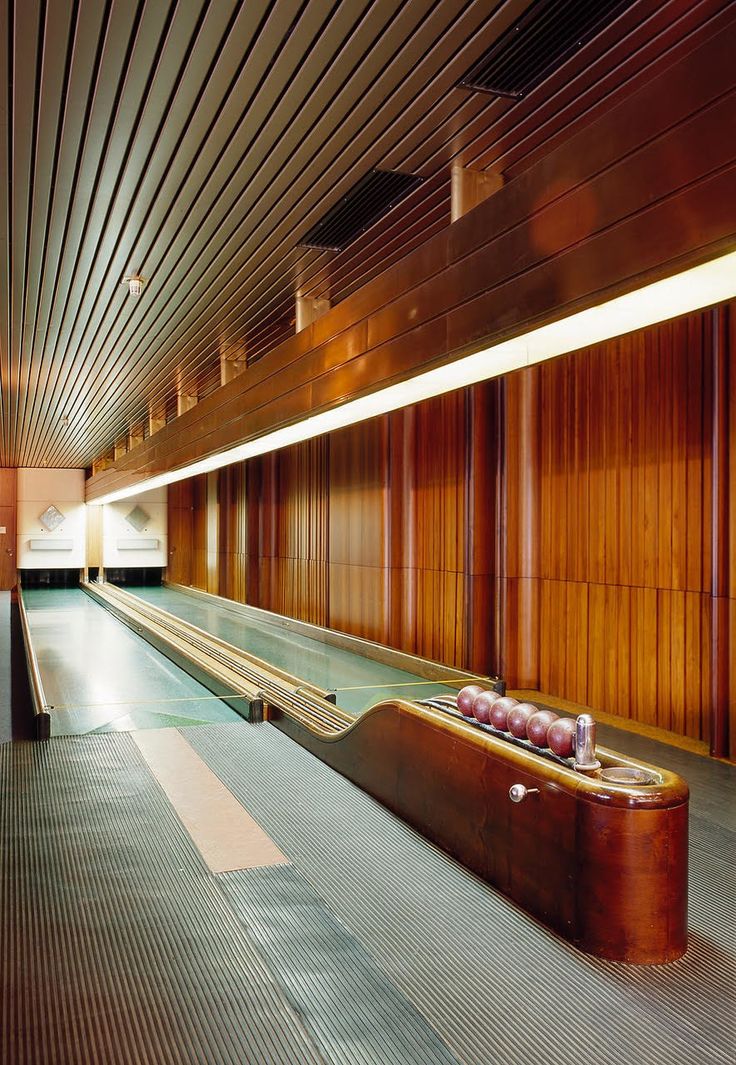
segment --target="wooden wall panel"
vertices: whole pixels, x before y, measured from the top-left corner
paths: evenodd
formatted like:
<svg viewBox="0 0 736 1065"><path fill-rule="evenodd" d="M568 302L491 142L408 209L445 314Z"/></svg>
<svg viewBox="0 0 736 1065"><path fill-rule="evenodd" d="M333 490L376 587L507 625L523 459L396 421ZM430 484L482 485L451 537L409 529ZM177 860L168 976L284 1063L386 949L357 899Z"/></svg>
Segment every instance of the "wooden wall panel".
<svg viewBox="0 0 736 1065"><path fill-rule="evenodd" d="M208 532L207 509L208 502L207 483L207 474L192 478L192 526L191 583L193 587L208 591Z"/></svg>
<svg viewBox="0 0 736 1065"><path fill-rule="evenodd" d="M328 613L330 627L384 643L389 641L390 604L389 497L389 418L383 417L332 434L329 443L329 602Z"/></svg>
<svg viewBox="0 0 736 1065"><path fill-rule="evenodd" d="M733 617L736 603L736 419L733 381L734 317L730 308L689 316L466 390L234 467L220 475L219 576L224 595L480 672L501 671L511 685L530 686L624 717L712 742L722 753L735 746ZM205 587L206 490L192 485L192 582ZM190 535L182 516L171 540Z"/></svg>
<svg viewBox="0 0 736 1065"><path fill-rule="evenodd" d="M188 585L193 584L193 493L194 483L191 479L170 485L167 490L168 532L168 556L167 579L173 582Z"/></svg>
<svg viewBox="0 0 736 1065"><path fill-rule="evenodd" d="M540 615L540 686L542 690L646 723L672 729L695 738L709 738L710 672L712 349L711 312L676 320L543 365L538 371L541 378L541 482L539 500L541 604ZM509 464L507 493L519 482L519 471Z"/></svg>
<svg viewBox="0 0 736 1065"><path fill-rule="evenodd" d="M238 602L246 602L247 580L248 514L246 496L246 472L244 463L239 463L219 471L219 505L218 558L220 595Z"/></svg>
<svg viewBox="0 0 736 1065"><path fill-rule="evenodd" d="M5 532L0 534L0 590L6 591L14 588L17 582L16 537L16 516L17 496L16 473L15 468L0 468L0 528L4 528Z"/></svg>
<svg viewBox="0 0 736 1065"><path fill-rule="evenodd" d="M220 472L220 575L222 595L315 624L327 624L327 560L326 556L328 502L326 492L328 440L319 439L236 465Z"/></svg>
<svg viewBox="0 0 736 1065"><path fill-rule="evenodd" d="M102 524L103 512L101 506L87 506L86 511L86 568L95 567L99 568L102 564L103 529Z"/></svg>
<svg viewBox="0 0 736 1065"><path fill-rule="evenodd" d="M525 372L511 375L501 384L500 404L502 413L499 429L502 469L500 473L500 520L498 538L497 624L498 628L498 669L518 686L536 688L539 684L539 639L541 518L540 495L542 488L540 435L541 391L538 367L534 367ZM548 538L547 546L552 567L558 567L561 559L557 540Z"/></svg>
<svg viewBox="0 0 736 1065"><path fill-rule="evenodd" d="M416 589L416 652L422 656L453 663L467 662L468 635L467 584L468 502L467 485L468 463L468 391L464 390L418 405L414 422L415 452L413 491L414 498Z"/></svg>
<svg viewBox="0 0 736 1065"><path fill-rule="evenodd" d="M736 395L736 308L732 305L716 309L712 315L713 341L713 415L711 499L713 519L713 530L711 624L711 748L714 753L736 759L736 661L734 616L736 564Z"/></svg>
<svg viewBox="0 0 736 1065"><path fill-rule="evenodd" d="M278 496L278 523L274 533L275 538L271 577L273 591L270 609L309 622L322 625L327 624L327 546L329 503L327 491L328 456L328 439L323 438L303 443L277 453Z"/></svg>

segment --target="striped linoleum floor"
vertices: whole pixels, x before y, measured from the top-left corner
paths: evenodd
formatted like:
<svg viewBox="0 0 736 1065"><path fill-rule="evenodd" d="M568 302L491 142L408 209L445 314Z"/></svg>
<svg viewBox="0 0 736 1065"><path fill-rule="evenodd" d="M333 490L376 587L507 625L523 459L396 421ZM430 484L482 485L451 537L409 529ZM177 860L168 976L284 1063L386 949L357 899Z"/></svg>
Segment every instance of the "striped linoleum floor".
<svg viewBox="0 0 736 1065"><path fill-rule="evenodd" d="M727 807L736 790L736 768L717 764L711 779L709 763L685 752L680 770L694 777L691 835L690 949L682 960L664 967L633 967L591 959L534 922L507 900L427 842L365 794L267 724L232 730L226 725L186 730L192 744L271 836L352 935L356 936L404 995L416 1006L459 1060L469 1065L549 1063L611 1065L633 1060L650 1065L720 1065L732 1059L736 1038L736 827L708 817L715 787ZM607 741L622 750L627 735L619 732ZM648 752L663 765L670 748Z"/></svg>
<svg viewBox="0 0 736 1065"><path fill-rule="evenodd" d="M684 959L667 967L635 968L592 960L548 932L361 792L268 724L227 723L184 728L179 731L282 852L286 864L215 874L208 868L130 734L63 737L44 744L17 743L0 746L0 1061L5 1065L65 1065L69 1063L235 1063L349 1065L496 1065L617 1063L716 1065L731 1059L736 1034L735 831L729 800L736 791L736 770L677 751L678 769L692 782L691 945ZM637 753L665 765L668 749ZM625 733L605 740L623 749Z"/></svg>

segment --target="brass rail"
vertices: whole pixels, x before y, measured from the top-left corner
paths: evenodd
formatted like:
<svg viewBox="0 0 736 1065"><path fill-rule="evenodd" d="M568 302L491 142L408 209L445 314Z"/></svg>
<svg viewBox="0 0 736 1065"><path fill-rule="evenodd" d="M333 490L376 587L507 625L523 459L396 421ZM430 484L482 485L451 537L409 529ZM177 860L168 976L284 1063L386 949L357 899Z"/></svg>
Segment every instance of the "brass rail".
<svg viewBox="0 0 736 1065"><path fill-rule="evenodd" d="M19 581L17 589L17 599L21 624L27 668L29 677L34 718L34 728L35 738L43 740L48 739L51 733L51 711L53 707L47 702L36 654L33 646L25 603L23 599L22 588Z"/></svg>
<svg viewBox="0 0 736 1065"><path fill-rule="evenodd" d="M353 724L353 718L342 711L326 698L327 692L304 684L303 680L292 676L176 617L163 609L156 607L113 585L82 583L82 590L104 605L175 661L185 660L216 683L218 693L227 701L223 688L240 700L244 697L252 703L261 704L266 712L272 707L290 715L323 736L335 736Z"/></svg>

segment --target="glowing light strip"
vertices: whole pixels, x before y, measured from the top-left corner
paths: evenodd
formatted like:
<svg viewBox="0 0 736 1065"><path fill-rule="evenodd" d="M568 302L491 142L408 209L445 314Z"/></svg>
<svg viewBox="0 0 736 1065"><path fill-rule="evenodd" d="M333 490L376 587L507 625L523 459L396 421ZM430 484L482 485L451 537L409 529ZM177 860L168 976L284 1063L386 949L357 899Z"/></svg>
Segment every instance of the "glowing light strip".
<svg viewBox="0 0 736 1065"><path fill-rule="evenodd" d="M96 504L113 502L295 444L380 415L531 365L736 297L736 251L719 258L565 318L479 352L331 409L178 469L155 475L91 501Z"/></svg>

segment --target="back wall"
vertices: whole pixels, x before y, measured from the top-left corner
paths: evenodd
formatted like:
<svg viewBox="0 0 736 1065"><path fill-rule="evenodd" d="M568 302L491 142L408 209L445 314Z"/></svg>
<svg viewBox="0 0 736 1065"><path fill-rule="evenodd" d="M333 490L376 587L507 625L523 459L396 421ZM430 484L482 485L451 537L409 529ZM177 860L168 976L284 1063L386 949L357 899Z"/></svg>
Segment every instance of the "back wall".
<svg viewBox="0 0 736 1065"><path fill-rule="evenodd" d="M501 673L512 686L530 687L712 743L722 753L735 746L733 650L736 595L736 399L730 385L734 346L734 308L724 306L643 331L172 487L169 496L170 579L475 671Z"/></svg>

